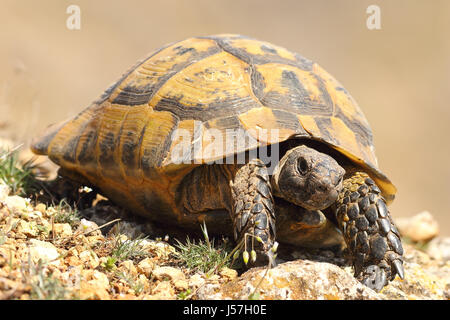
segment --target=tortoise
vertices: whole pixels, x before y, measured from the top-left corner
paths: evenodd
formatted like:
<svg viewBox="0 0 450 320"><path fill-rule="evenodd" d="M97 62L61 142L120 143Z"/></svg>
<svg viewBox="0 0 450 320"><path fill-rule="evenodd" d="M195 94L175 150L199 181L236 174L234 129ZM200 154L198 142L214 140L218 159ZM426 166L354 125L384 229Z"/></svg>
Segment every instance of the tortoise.
<svg viewBox="0 0 450 320"><path fill-rule="evenodd" d="M341 84L317 64L298 54L270 43L239 35L222 34L189 39L164 46L136 64L89 106L73 118L49 127L43 135L32 143L31 149L35 154L46 155L60 167L60 175L95 187L117 204L151 220L193 229L202 221L215 233L234 234L235 240L245 244L245 250L255 250L262 259L272 261L278 242L307 247L327 247L345 243L351 255L356 278L377 292L398 275L404 277L401 239L386 205L395 198L396 188L378 167L371 129L361 109Z"/></svg>

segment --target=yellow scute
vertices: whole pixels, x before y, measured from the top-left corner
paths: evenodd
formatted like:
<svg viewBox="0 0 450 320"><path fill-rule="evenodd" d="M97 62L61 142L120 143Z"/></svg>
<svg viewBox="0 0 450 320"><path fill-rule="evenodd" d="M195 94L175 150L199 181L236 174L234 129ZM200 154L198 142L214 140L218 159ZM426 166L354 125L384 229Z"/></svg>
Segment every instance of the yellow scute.
<svg viewBox="0 0 450 320"><path fill-rule="evenodd" d="M175 100L184 107L199 106L208 107L211 103L225 101L231 99L245 98L251 96L250 75L246 70L248 66L245 62L225 52L221 52L214 55L207 57L202 60L187 67L175 74L158 92L150 102L151 107L155 107L162 98Z"/></svg>
<svg viewBox="0 0 450 320"><path fill-rule="evenodd" d="M277 119L270 108L264 107L254 108L245 113L239 115L239 119L245 129L257 140L261 142L270 144L279 142L287 139L295 133L295 131L291 129L287 128L281 128L279 124L277 123Z"/></svg>

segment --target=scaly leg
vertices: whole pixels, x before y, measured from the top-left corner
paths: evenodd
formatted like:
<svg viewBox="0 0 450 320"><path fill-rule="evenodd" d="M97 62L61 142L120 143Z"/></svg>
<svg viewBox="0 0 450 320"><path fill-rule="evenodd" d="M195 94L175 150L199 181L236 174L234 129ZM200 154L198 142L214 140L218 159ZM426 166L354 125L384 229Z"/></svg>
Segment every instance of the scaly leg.
<svg viewBox="0 0 450 320"><path fill-rule="evenodd" d="M353 262L356 278L364 284L378 292L387 284L389 280L393 280L397 274L403 279L404 275L402 254L403 250L398 231L389 213L384 199L381 195L380 190L372 179L365 172L355 172L348 179L344 180L344 187L337 201L336 216L348 247L354 258Z"/></svg>
<svg viewBox="0 0 450 320"><path fill-rule="evenodd" d="M263 254L273 265L273 248L275 237L275 225L274 204L269 177L267 169L260 159L253 159L243 166L237 171L233 181L230 183L233 202L231 217L233 222L234 238L239 242L244 239L244 250L248 252L255 251ZM261 257L257 259L261 262Z"/></svg>

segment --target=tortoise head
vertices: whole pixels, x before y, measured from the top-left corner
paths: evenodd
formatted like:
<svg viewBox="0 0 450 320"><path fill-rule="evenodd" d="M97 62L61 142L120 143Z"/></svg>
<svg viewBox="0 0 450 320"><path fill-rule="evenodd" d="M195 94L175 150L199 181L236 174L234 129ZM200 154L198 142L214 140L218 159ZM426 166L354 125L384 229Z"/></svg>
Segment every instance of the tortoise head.
<svg viewBox="0 0 450 320"><path fill-rule="evenodd" d="M320 210L326 208L336 201L338 194L342 189L342 182L345 171L331 156L317 151L306 146L302 145L289 150L280 161L274 171L272 178L272 183L274 187L276 195L286 200L309 210Z"/></svg>

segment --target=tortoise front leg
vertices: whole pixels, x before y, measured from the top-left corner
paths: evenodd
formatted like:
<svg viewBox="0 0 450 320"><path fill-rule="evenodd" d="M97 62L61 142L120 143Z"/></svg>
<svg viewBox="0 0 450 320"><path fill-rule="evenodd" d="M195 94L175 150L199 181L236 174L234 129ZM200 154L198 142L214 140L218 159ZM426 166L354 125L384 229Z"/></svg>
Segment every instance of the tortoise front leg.
<svg viewBox="0 0 450 320"><path fill-rule="evenodd" d="M253 159L248 163L241 167L236 173L233 181L230 182L233 203L231 217L233 222L234 238L239 243L244 239L244 251L249 252L253 251L265 254L259 255L268 258L270 263L274 263L273 258L275 235L275 226L274 203L269 177L267 169L261 160L257 159ZM261 256L257 258L258 262L262 262ZM256 258L252 255L252 259Z"/></svg>
<svg viewBox="0 0 450 320"><path fill-rule="evenodd" d="M397 274L403 279L404 275L402 254L403 250L398 231L388 211L384 198L380 195L380 190L375 183L365 172L355 172L349 178L344 180L344 187L338 198L336 212L337 220L349 249L352 254L355 273L355 277L367 286L378 292L387 284L389 280L393 280Z"/></svg>

